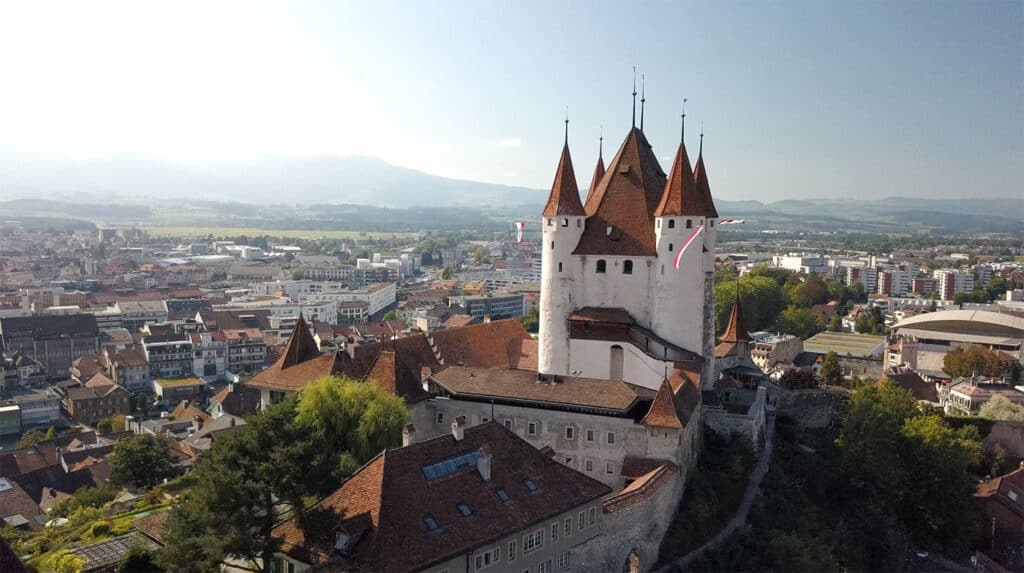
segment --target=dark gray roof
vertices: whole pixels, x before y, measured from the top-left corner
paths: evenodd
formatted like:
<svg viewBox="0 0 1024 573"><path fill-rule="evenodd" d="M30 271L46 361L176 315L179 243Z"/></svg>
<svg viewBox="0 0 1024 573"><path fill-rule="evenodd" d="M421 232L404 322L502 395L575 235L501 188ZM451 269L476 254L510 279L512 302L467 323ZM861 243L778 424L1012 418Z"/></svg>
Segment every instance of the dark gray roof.
<svg viewBox="0 0 1024 573"><path fill-rule="evenodd" d="M70 315L54 315L0 318L0 334L5 338L30 336L36 340L51 339L72 336L98 336L99 331L93 314L72 314Z"/></svg>

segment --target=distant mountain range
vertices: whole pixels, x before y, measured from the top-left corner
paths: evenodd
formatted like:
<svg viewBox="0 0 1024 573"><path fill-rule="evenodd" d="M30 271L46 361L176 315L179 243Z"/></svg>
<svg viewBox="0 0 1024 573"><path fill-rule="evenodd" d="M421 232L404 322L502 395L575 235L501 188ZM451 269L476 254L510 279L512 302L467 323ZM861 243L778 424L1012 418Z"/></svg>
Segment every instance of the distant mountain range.
<svg viewBox="0 0 1024 573"><path fill-rule="evenodd" d="M547 197L546 190L446 178L389 164L379 159L364 157L268 157L245 161L212 163L198 167L146 157L122 156L86 161L61 161L0 155L0 213L9 216L73 217L104 223L135 223L188 224L202 218L205 224L275 228L362 229L371 224L400 228L471 228L475 219L496 224L509 217L528 219L538 215ZM748 219L744 230L856 231L889 233L938 232L1006 232L1024 235L1024 198L928 199L896 197L877 200L835 199L786 200L773 202L715 200L721 216ZM156 222L151 207L161 212Z"/></svg>

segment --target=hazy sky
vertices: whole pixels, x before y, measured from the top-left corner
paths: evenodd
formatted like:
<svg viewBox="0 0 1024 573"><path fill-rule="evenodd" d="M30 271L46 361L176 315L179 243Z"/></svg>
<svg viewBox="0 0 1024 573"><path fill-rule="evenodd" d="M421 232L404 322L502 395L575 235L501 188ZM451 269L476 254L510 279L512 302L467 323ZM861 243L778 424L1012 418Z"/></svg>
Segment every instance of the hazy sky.
<svg viewBox="0 0 1024 573"><path fill-rule="evenodd" d="M631 66L638 65L647 76L646 131L666 169L678 143L680 100L689 97L687 141L695 160L699 122L706 123L706 157L715 196L733 199L914 196L956 197L1024 195L1024 2L646 2L324 2L51 2L26 0L0 3L0 147L25 151L59 151L79 158L123 152L197 161L263 154L362 154L440 175L549 188L562 139L564 109L569 106L571 147L581 186L587 185L596 158L599 127L603 123L609 159L630 127Z"/></svg>

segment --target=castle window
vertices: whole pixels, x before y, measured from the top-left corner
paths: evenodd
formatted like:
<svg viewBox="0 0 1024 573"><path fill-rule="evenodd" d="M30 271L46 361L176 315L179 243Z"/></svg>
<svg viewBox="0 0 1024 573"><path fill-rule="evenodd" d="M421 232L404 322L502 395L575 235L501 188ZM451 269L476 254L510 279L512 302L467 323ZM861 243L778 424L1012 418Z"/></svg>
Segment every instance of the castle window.
<svg viewBox="0 0 1024 573"><path fill-rule="evenodd" d="M668 246L668 252L674 252L674 245L673 243L669 243Z"/></svg>
<svg viewBox="0 0 1024 573"><path fill-rule="evenodd" d="M609 368L609 379L623 381L623 368L624 358L622 346L616 344L610 347Z"/></svg>
<svg viewBox="0 0 1024 573"><path fill-rule="evenodd" d="M675 228L675 221L674 219L670 219L668 222L668 227L671 228Z"/></svg>
<svg viewBox="0 0 1024 573"><path fill-rule="evenodd" d="M630 260L626 260L623 264L623 274L632 274L633 270L633 262Z"/></svg>
<svg viewBox="0 0 1024 573"><path fill-rule="evenodd" d="M582 219L577 219L576 222L577 222L577 226L578 228L582 226Z"/></svg>
<svg viewBox="0 0 1024 573"><path fill-rule="evenodd" d="M553 251L554 247L554 243L552 240L550 243L550 247Z"/></svg>
<svg viewBox="0 0 1024 573"><path fill-rule="evenodd" d="M596 268L596 272L599 273L605 273L606 271L606 261L602 259L597 261Z"/></svg>
<svg viewBox="0 0 1024 573"><path fill-rule="evenodd" d="M547 220L547 224L548 226L552 226L553 224L553 219L549 218Z"/></svg>
<svg viewBox="0 0 1024 573"><path fill-rule="evenodd" d="M561 227L568 227L569 220L567 219L569 218L563 218Z"/></svg>
<svg viewBox="0 0 1024 573"><path fill-rule="evenodd" d="M558 272L562 272L563 268L563 263L559 262L558 265Z"/></svg>
<svg viewBox="0 0 1024 573"><path fill-rule="evenodd" d="M715 220L709 220L709 225L710 227L714 227Z"/></svg>
<svg viewBox="0 0 1024 573"><path fill-rule="evenodd" d="M686 228L692 228L692 220L688 219L686 221Z"/></svg>

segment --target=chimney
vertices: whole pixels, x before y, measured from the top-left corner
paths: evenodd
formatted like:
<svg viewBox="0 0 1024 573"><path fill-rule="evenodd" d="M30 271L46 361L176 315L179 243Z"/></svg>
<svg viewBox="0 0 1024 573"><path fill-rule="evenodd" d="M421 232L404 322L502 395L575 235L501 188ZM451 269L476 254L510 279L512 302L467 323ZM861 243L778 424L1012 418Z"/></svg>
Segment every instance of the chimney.
<svg viewBox="0 0 1024 573"><path fill-rule="evenodd" d="M489 314L485 314L483 318L483 322L484 324L488 324L491 323L491 317Z"/></svg>
<svg viewBox="0 0 1024 573"><path fill-rule="evenodd" d="M484 481L490 481L491 477L492 455L487 445L485 444L479 448L477 459L477 469Z"/></svg>
<svg viewBox="0 0 1024 573"><path fill-rule="evenodd" d="M429 392L429 379L432 374L432 369L425 366L421 368L420 377L421 375L421 383L424 390L425 391Z"/></svg>
<svg viewBox="0 0 1024 573"><path fill-rule="evenodd" d="M464 415L453 418L452 424L452 434L456 441L462 441L464 437L464 432L466 424L466 419Z"/></svg>
<svg viewBox="0 0 1024 573"><path fill-rule="evenodd" d="M403 443L403 447L409 446L413 444L416 430L414 424L410 423L405 426L402 433Z"/></svg>
<svg viewBox="0 0 1024 573"><path fill-rule="evenodd" d="M229 382L227 386L228 391L229 393L233 393L234 389L234 382Z"/></svg>
<svg viewBox="0 0 1024 573"><path fill-rule="evenodd" d="M201 420L200 416L196 415L192 417L192 428L193 432L195 432L199 431L201 424Z"/></svg>

